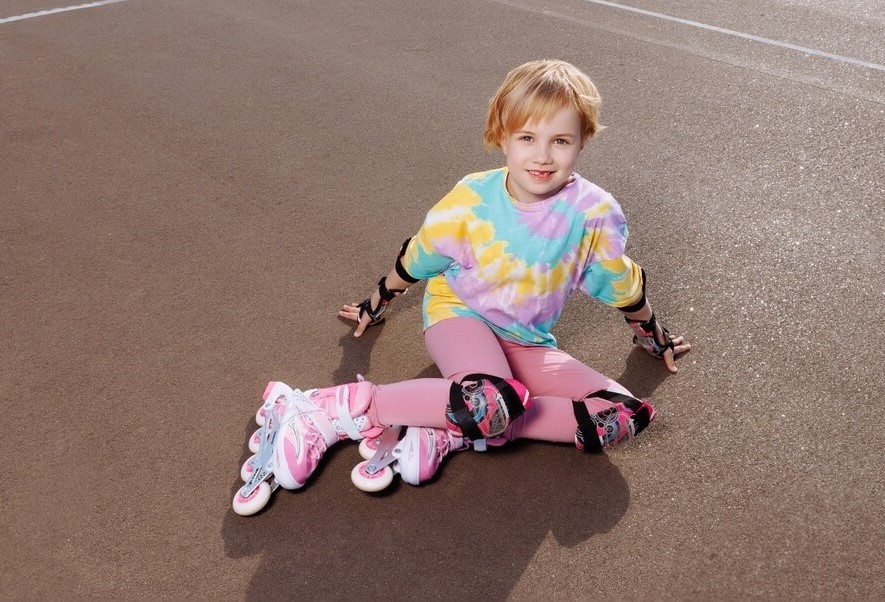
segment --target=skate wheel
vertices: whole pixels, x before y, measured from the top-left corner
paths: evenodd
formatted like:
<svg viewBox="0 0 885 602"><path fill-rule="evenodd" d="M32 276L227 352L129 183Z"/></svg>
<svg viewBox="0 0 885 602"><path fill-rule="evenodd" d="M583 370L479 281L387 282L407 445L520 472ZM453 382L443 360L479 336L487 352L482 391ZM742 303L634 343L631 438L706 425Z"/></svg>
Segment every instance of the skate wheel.
<svg viewBox="0 0 885 602"><path fill-rule="evenodd" d="M271 486L264 480L248 497L242 497L242 487L233 498L232 507L235 513L242 516L248 516L256 513L262 509L269 501L271 493Z"/></svg>
<svg viewBox="0 0 885 602"><path fill-rule="evenodd" d="M241 468L241 472L240 475L243 482L248 482L255 470L255 469L252 465L252 461L256 458L256 454L247 459Z"/></svg>
<svg viewBox="0 0 885 602"><path fill-rule="evenodd" d="M265 409L263 405L256 411L255 421L258 426L264 426L266 421L265 414Z"/></svg>
<svg viewBox="0 0 885 602"><path fill-rule="evenodd" d="M368 461L364 461L355 466L351 473L351 477L352 481L357 488L366 492L377 492L383 490L391 484L394 476L393 470L389 466L385 466L375 474L371 474L367 472Z"/></svg>
<svg viewBox="0 0 885 602"><path fill-rule="evenodd" d="M365 460L370 460L374 455L381 444L381 438L366 438L361 441L359 445L359 452L361 457Z"/></svg>
<svg viewBox="0 0 885 602"><path fill-rule="evenodd" d="M254 454L258 452L260 448L261 440L261 429L258 429L253 433L248 442L248 448L250 452Z"/></svg>

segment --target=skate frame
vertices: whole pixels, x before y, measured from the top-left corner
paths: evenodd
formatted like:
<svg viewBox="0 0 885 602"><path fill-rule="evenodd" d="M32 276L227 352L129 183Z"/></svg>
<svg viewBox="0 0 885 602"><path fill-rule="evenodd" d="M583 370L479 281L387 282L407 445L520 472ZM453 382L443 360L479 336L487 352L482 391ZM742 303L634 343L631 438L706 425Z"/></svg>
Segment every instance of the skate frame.
<svg viewBox="0 0 885 602"><path fill-rule="evenodd" d="M253 468L253 473L241 490L241 495L247 499L257 488L273 471L273 454L274 444L282 422L282 417L278 413L274 398L269 397L264 406L266 420L259 430L260 447L258 453L249 461ZM270 483L272 493L280 486L275 477Z"/></svg>
<svg viewBox="0 0 885 602"><path fill-rule="evenodd" d="M365 468L366 472L372 475L376 474L385 467L393 463L398 458L392 453L399 442L402 426L391 426L384 429L381 435L377 440L379 443L377 449Z"/></svg>

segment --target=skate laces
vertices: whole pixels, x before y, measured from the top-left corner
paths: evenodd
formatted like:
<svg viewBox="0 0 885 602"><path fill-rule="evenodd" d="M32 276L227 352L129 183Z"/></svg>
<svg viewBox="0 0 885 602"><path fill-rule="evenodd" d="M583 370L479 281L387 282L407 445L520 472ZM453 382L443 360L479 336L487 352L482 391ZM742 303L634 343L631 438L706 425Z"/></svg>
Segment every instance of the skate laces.
<svg viewBox="0 0 885 602"><path fill-rule="evenodd" d="M451 445L449 438L448 433L442 433L438 432L434 429L432 436L432 441L434 448L434 462L436 465L440 464L445 457L449 452Z"/></svg>
<svg viewBox="0 0 885 602"><path fill-rule="evenodd" d="M313 462L314 465L318 464L327 448L326 440L315 430L309 430L304 435L303 440L306 453Z"/></svg>
<svg viewBox="0 0 885 602"><path fill-rule="evenodd" d="M461 451L469 447L463 438L455 436L446 429L441 429L433 428L433 438L435 450L435 454L437 463L441 463L444 458L450 453Z"/></svg>

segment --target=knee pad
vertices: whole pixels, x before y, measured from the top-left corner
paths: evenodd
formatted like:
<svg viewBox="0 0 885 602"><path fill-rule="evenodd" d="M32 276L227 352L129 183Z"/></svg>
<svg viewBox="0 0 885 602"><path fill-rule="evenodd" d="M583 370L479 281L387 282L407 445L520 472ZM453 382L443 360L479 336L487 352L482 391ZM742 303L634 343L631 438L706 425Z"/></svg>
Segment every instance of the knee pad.
<svg viewBox="0 0 885 602"><path fill-rule="evenodd" d="M450 390L450 398L446 408L446 416L447 428L456 435L466 438L475 443L491 437L500 436L510 424L527 410L530 405L529 393L521 383L513 379L505 379L485 374L472 374L465 377L460 384L453 383Z"/></svg>
<svg viewBox="0 0 885 602"><path fill-rule="evenodd" d="M578 425L575 436L576 447L591 453L601 453L604 447L611 447L628 441L647 427L655 417L654 409L649 403L625 394L604 390L600 390L587 395L584 399L574 402L573 408ZM597 398L609 401L617 405L591 415L583 400Z"/></svg>

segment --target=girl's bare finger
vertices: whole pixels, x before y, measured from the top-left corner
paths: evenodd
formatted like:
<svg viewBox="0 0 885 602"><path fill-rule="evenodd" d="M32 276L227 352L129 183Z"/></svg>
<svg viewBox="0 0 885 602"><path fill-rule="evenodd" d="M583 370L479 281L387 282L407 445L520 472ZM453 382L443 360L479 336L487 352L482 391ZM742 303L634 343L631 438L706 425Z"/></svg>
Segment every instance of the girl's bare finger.
<svg viewBox="0 0 885 602"><path fill-rule="evenodd" d="M674 348L674 354L676 358L688 352L692 349L691 345L687 343L683 344L677 345Z"/></svg>
<svg viewBox="0 0 885 602"><path fill-rule="evenodd" d="M354 332L354 337L357 337L361 336L368 326L370 321L369 315L365 315L356 328Z"/></svg>
<svg viewBox="0 0 885 602"><path fill-rule="evenodd" d="M667 368L671 373L677 373L678 369L676 366L674 358L674 349L669 349L665 352L663 357Z"/></svg>

